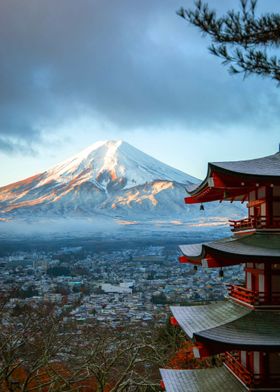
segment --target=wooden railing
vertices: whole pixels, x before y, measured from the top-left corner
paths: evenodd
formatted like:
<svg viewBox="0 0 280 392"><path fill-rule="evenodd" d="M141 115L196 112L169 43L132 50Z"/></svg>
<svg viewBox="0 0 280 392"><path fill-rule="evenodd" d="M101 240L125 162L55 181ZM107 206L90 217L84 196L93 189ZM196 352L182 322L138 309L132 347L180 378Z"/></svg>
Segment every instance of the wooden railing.
<svg viewBox="0 0 280 392"><path fill-rule="evenodd" d="M241 220L229 220L230 228L231 226L231 231L235 232L237 231L255 229L262 229L266 228L275 229L280 229L280 216L274 216L273 218L269 219L265 216L261 216L256 218L251 217L249 218L245 218Z"/></svg>
<svg viewBox="0 0 280 392"><path fill-rule="evenodd" d="M235 232L236 231L245 230L254 229L253 223L251 218L244 218L246 219L238 220L229 220L230 228L231 226L231 231Z"/></svg>
<svg viewBox="0 0 280 392"><path fill-rule="evenodd" d="M226 352L225 355L225 362L224 362L229 369L248 387L255 387L259 388L270 387L280 387L280 373L275 373L267 375L265 374L255 374L251 372L242 365L239 359L239 355L237 354Z"/></svg>
<svg viewBox="0 0 280 392"><path fill-rule="evenodd" d="M274 292L270 294L263 292L259 292L251 290L248 289L242 286L234 285L229 285L227 286L229 295L231 297L239 300L254 306L263 305L273 305L271 306L279 305L280 307L280 292Z"/></svg>
<svg viewBox="0 0 280 392"><path fill-rule="evenodd" d="M253 384L254 379L254 375L243 366L239 361L237 357L232 354L226 351L225 356L225 363L228 368L247 386L252 386Z"/></svg>
<svg viewBox="0 0 280 392"><path fill-rule="evenodd" d="M256 301L256 293L253 291L241 286L233 285L228 285L228 290L229 296L252 305L255 305Z"/></svg>

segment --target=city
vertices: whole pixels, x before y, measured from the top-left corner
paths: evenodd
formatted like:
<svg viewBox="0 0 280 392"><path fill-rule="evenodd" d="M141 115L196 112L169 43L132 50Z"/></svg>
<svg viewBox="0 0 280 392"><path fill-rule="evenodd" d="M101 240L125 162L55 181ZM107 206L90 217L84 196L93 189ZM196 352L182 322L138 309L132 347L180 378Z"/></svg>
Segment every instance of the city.
<svg viewBox="0 0 280 392"><path fill-rule="evenodd" d="M64 323L76 321L80 324L96 322L114 327L122 326L129 323L138 324L145 326L151 323L165 324L167 320L169 306L175 303L184 305L189 304L206 303L210 301L221 300L227 293L227 283L232 282L239 284L243 282L244 276L241 266L234 266L226 268L222 272L214 269L197 268L185 264L181 265L176 256L178 252L175 246L153 246L149 245L145 247L121 249L97 252L84 250L82 246L72 247L63 247L59 250L21 251L14 251L0 258L0 284L2 293L12 292L8 308L12 309L40 303L52 303L57 307L57 311L65 313Z"/></svg>

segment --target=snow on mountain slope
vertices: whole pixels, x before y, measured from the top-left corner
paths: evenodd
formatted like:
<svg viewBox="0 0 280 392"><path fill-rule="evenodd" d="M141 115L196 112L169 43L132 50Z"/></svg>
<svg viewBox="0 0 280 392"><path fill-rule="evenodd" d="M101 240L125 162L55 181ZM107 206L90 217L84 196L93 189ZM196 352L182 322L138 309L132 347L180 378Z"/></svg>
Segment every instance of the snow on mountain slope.
<svg viewBox="0 0 280 392"><path fill-rule="evenodd" d="M197 179L171 167L159 161L144 153L127 143L120 140L118 141L100 141L92 145L73 157L63 162L46 172L46 177L36 186L40 186L52 180L60 182L68 182L75 178L79 175L82 180L88 180L95 183L107 190L110 183L116 182L123 188L127 188L160 179L165 180L176 181L182 183L198 183Z"/></svg>
<svg viewBox="0 0 280 392"><path fill-rule="evenodd" d="M0 219L11 219L17 217L35 218L39 216L54 216L58 217L79 216L95 216L99 215L115 217L120 216L125 218L135 216L139 219L150 219L161 216L170 217L180 216L188 211L190 217L197 213L197 206L188 207L184 205L185 187L199 182L199 180L191 176L173 168L155 159L123 141L100 141L87 148L80 153L44 172L13 184L0 188Z"/></svg>

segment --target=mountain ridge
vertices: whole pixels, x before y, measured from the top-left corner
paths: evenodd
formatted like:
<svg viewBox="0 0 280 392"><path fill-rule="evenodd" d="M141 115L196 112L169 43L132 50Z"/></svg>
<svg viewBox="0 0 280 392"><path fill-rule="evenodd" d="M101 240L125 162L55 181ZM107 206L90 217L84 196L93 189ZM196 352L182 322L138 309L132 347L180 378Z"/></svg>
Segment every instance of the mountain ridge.
<svg viewBox="0 0 280 392"><path fill-rule="evenodd" d="M126 142L120 140L98 141L70 158L65 160L46 171L25 179L0 188L0 219L14 219L20 217L31 219L38 217L100 216L100 215L112 217L120 216L125 219L151 219L161 217L173 218L187 214L192 216L197 214L197 206L186 206L182 200L186 194L185 187L201 182L196 178L176 169L144 153ZM217 208L210 208L209 215L216 214Z"/></svg>

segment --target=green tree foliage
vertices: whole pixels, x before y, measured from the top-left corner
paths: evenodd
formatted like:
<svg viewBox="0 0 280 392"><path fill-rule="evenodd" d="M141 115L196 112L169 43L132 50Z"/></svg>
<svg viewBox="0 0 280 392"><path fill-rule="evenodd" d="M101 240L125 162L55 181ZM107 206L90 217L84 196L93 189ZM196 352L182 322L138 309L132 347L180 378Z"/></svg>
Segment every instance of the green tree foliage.
<svg viewBox="0 0 280 392"><path fill-rule="evenodd" d="M48 275L56 277L57 276L66 276L70 275L70 269L66 267L62 266L56 266L54 267L48 268L47 273Z"/></svg>
<svg viewBox="0 0 280 392"><path fill-rule="evenodd" d="M160 293L156 295L152 295L151 302L154 304L163 304L163 305L168 303L168 302L167 298L165 294L161 292L162 293Z"/></svg>
<svg viewBox="0 0 280 392"><path fill-rule="evenodd" d="M193 9L188 9L182 8L176 13L194 26L211 39L210 53L222 59L222 64L228 66L230 74L243 74L245 77L254 74L280 81L280 63L279 59L275 53L280 44L280 13L268 13L261 15L256 15L256 10L257 0L240 0L240 10L229 10L224 16L218 16L215 10L209 8L208 3L200 0L196 1Z"/></svg>
<svg viewBox="0 0 280 392"><path fill-rule="evenodd" d="M23 298L30 298L34 296L38 296L40 294L34 285L30 285L24 290L19 290L18 295L18 297Z"/></svg>

